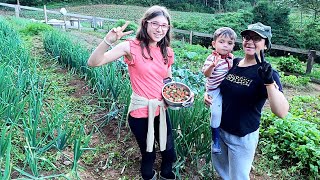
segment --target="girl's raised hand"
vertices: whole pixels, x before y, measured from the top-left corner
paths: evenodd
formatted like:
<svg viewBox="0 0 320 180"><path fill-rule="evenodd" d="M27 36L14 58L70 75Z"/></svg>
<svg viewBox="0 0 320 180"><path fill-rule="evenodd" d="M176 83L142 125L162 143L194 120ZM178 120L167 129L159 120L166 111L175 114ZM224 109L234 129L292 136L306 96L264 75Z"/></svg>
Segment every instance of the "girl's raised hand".
<svg viewBox="0 0 320 180"><path fill-rule="evenodd" d="M129 24L131 22L127 21L126 21L124 25L121 28L120 26L115 28L112 28L107 34L105 38L105 40L112 44L113 43L114 43L121 38L126 35L133 33L132 29L131 31L123 32Z"/></svg>

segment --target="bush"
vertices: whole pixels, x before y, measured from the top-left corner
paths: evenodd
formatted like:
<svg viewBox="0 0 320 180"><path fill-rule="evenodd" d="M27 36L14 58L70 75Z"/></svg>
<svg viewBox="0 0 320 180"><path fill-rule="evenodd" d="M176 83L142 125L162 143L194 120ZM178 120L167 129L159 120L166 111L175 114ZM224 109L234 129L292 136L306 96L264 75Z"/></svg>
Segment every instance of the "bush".
<svg viewBox="0 0 320 180"><path fill-rule="evenodd" d="M132 31L136 32L138 28L138 25L135 23L131 21L127 27L125 31L127 31L134 30ZM127 20L121 19L120 19L116 22L115 27L121 26L120 27L124 25L126 21Z"/></svg>
<svg viewBox="0 0 320 180"><path fill-rule="evenodd" d="M287 72L294 73L305 74L304 67L300 61L296 58L292 57L294 56L290 56L288 57L281 57L278 63L278 68L282 71Z"/></svg>
<svg viewBox="0 0 320 180"><path fill-rule="evenodd" d="M288 75L290 76L281 76L281 81L284 86L290 87L298 89L306 88L310 81L310 78L308 77L299 77L292 75Z"/></svg>
<svg viewBox="0 0 320 180"><path fill-rule="evenodd" d="M27 35L32 35L30 36L37 35L38 35L43 32L48 31L53 29L53 27L49 25L41 23L32 23L28 24L25 28L21 30L21 32Z"/></svg>
<svg viewBox="0 0 320 180"><path fill-rule="evenodd" d="M312 72L310 73L312 74L308 74L308 76L316 79L320 80L320 69L318 70L315 69L317 68L313 68Z"/></svg>

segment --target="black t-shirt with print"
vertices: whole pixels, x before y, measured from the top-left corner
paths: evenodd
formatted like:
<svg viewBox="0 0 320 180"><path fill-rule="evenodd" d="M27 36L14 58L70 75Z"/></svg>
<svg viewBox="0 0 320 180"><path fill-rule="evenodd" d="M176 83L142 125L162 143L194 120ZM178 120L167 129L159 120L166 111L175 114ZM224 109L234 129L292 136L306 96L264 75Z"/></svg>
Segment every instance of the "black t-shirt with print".
<svg viewBox="0 0 320 180"><path fill-rule="evenodd" d="M259 65L258 64L247 67L239 67L238 64L241 59L238 58L234 60L234 66L229 70L228 74L221 84L220 87L223 99L222 118L220 127L228 133L242 137L250 133L255 131L259 128L262 108L267 98L267 91L265 86L261 78L259 77L258 72ZM282 85L281 85L278 72L273 69L273 77L278 86L280 91L282 91Z"/></svg>

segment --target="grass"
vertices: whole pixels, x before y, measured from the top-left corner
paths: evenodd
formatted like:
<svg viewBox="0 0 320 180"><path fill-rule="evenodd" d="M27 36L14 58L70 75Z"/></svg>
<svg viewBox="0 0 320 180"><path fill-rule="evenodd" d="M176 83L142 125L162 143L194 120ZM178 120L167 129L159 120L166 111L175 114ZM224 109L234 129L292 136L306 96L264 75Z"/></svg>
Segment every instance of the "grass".
<svg viewBox="0 0 320 180"><path fill-rule="evenodd" d="M34 178L38 177L43 170L52 172L57 170L53 163L56 163L57 159L53 158L52 153L58 153L55 151L50 151L51 153L47 153L53 143L46 141L49 139L54 140L60 138L58 129L64 131L68 131L67 126L71 127L71 135L70 139L66 139L66 143L65 147L61 146L60 150L67 149L72 149L70 145L76 133L74 130L79 129L81 124L89 124L88 120L92 115L95 107L90 104L93 100L92 96L82 96L76 97L77 90L81 89L77 84L73 85L69 83L75 81L75 74L71 71L66 72L63 67L50 57L45 55L44 51L41 52L41 45L40 36L29 35L25 33L24 39L28 40L22 43L27 43L26 47L30 48L29 50L33 52L33 56L29 63L36 68L31 70L33 74L29 75L27 83L30 83L30 95L31 99L27 101L25 108L26 110L17 121L20 125L16 127L13 123L14 130L12 136L12 146L11 151L14 155L11 162L17 175L17 171L22 175ZM82 144L82 140L88 139L89 136L83 135L82 137L78 137L75 146L78 150L76 154L78 159L87 146ZM15 62L19 62L19 59L10 58ZM1 112L1 117L5 118L5 114ZM19 114L17 110L13 109L16 115ZM58 171L65 171L66 169L63 168ZM17 21L16 27L21 23ZM11 23L16 22L12 19ZM23 169L19 168L22 164ZM27 58L25 55L21 57ZM77 167L75 163L73 167ZM12 120L17 120L12 117ZM24 137L25 139L20 139Z"/></svg>

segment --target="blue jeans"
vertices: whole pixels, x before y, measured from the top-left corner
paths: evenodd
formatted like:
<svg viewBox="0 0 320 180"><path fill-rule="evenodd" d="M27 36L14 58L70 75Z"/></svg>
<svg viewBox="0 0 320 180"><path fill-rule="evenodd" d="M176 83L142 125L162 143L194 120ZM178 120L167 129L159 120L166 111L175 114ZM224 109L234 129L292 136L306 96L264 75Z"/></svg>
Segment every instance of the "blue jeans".
<svg viewBox="0 0 320 180"><path fill-rule="evenodd" d="M249 176L253 160L254 160L255 151L258 143L259 135L259 129L243 137L236 136L228 133L220 128L220 136L221 154L212 154L212 162L215 169L220 176L225 180L250 180Z"/></svg>
<svg viewBox="0 0 320 180"><path fill-rule="evenodd" d="M139 146L142 157L141 164L141 168L140 168L143 179L151 179L154 174L153 167L156 157L156 152L154 147L153 152L146 152L146 143L148 127L148 118L135 118L129 115L128 121L131 130L134 135ZM172 172L172 166L176 159L176 155L174 147L174 141L172 133L172 129L169 116L166 110L167 133L167 141L166 150L162 151L161 152L162 161L161 166L161 173L164 177ZM156 116L154 121L155 139L159 144L159 116Z"/></svg>
<svg viewBox="0 0 320 180"><path fill-rule="evenodd" d="M218 88L216 89L209 92L208 91L208 95L212 98L212 104L210 106L211 115L210 124L212 128L218 128L220 126L222 113L222 96L220 92L220 88Z"/></svg>

